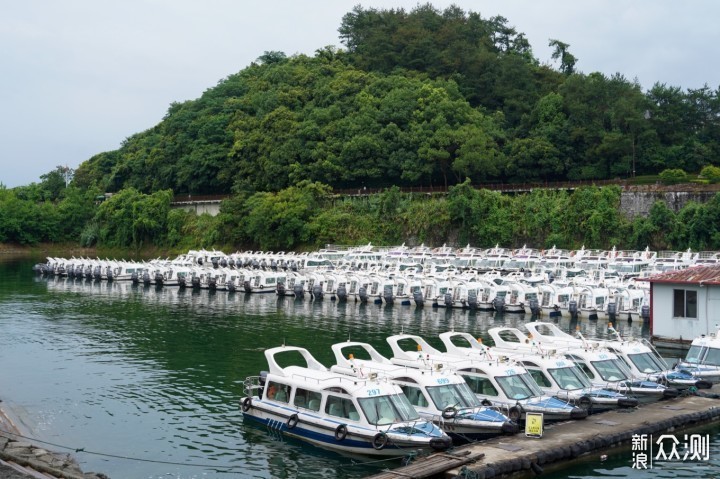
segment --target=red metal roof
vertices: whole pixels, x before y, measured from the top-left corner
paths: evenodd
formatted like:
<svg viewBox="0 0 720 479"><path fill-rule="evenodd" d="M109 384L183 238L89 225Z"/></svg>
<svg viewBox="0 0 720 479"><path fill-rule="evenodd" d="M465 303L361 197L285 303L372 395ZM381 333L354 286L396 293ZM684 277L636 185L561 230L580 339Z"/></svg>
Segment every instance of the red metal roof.
<svg viewBox="0 0 720 479"><path fill-rule="evenodd" d="M680 270L667 272L652 276L644 280L653 283L680 283L720 285L720 265L714 265L710 266L697 266Z"/></svg>

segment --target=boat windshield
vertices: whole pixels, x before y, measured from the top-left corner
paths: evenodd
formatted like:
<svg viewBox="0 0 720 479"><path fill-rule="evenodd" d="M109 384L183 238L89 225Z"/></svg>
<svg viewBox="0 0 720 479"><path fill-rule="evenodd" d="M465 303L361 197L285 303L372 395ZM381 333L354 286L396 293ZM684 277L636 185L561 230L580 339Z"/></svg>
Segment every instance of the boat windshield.
<svg viewBox="0 0 720 479"><path fill-rule="evenodd" d="M566 390L573 390L591 387L591 383L582 371L576 366L572 366L570 367L566 367L549 369L548 371L561 389Z"/></svg>
<svg viewBox="0 0 720 479"><path fill-rule="evenodd" d="M720 349L716 348L710 348L706 346L692 345L689 350L685 359L686 362L697 365L702 364L720 366Z"/></svg>
<svg viewBox="0 0 720 479"><path fill-rule="evenodd" d="M524 373L508 376L498 376L496 379L508 398L516 400L526 399L531 397L542 396L542 393L536 383L528 373Z"/></svg>
<svg viewBox="0 0 720 479"><path fill-rule="evenodd" d="M656 373L665 370L666 368L652 352L644 352L646 353L628 354L628 357L637 369L639 371L643 373Z"/></svg>
<svg viewBox="0 0 720 479"><path fill-rule="evenodd" d="M471 407L476 407L480 406L480 402L467 384L468 383L461 383L459 384L450 384L435 386L428 386L427 390L436 407L441 410L450 406L462 408Z"/></svg>
<svg viewBox="0 0 720 479"><path fill-rule="evenodd" d="M398 422L412 421L419 419L419 415L404 394L396 394L392 395L378 396L364 398L360 398L358 401L362 409L370 424L381 425L386 425Z"/></svg>
<svg viewBox="0 0 720 479"><path fill-rule="evenodd" d="M619 381L627 379L629 378L618 359L605 359L603 360L591 361L592 366L598 373L603 380L608 381Z"/></svg>

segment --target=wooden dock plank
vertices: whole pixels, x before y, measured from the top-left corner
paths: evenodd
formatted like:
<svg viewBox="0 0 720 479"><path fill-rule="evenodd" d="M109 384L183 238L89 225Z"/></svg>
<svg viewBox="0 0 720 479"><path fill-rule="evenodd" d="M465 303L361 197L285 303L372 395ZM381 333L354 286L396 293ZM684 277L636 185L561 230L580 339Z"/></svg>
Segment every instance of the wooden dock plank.
<svg viewBox="0 0 720 479"><path fill-rule="evenodd" d="M411 464L395 470L387 470L369 477L366 479L400 479L404 478L413 479L421 479L435 476L455 467L460 467L483 458L485 454L469 451L464 451L460 454L442 453L438 453L416 459Z"/></svg>

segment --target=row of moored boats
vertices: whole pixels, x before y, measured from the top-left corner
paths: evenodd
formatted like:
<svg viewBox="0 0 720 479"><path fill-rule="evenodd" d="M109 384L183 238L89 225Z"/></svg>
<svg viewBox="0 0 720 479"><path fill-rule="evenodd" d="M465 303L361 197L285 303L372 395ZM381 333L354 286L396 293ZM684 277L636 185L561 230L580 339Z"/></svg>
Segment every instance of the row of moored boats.
<svg viewBox="0 0 720 479"><path fill-rule="evenodd" d="M307 349L290 346L275 347L265 351L269 369L244 381L245 395L240 401L244 417L284 434L330 449L350 453L396 456L409 454L411 450L445 450L452 444L518 433L528 414L541 414L544 422L583 420L590 414L616 409L628 409L708 388L720 381L720 369L701 369L699 358L670 368L656 351L646 341L622 338L611 326L612 339L600 340L569 335L550 322L528 322L526 332L510 327L491 328L488 332L495 346L488 347L468 333L451 331L439 335L444 351L435 348L418 335L402 334L386 338L394 356L385 358L371 344L349 341L332 345L336 364L328 368L315 359Z"/></svg>
<svg viewBox="0 0 720 479"><path fill-rule="evenodd" d="M41 274L110 281L127 281L147 285L252 293L270 293L314 300L330 300L457 308L539 315L582 317L593 319L647 319L649 315L649 284L641 279L656 273L720 261L720 253L584 250L569 251L555 248L544 251L528 248L510 250L498 247L485 250L470 248L395 248L379 249L369 246L354 248L328 248L311 253L244 252L227 255L219 251L192 250L173 259L159 259L139 262L119 260L80 258L48 258L46 263L35 265Z"/></svg>

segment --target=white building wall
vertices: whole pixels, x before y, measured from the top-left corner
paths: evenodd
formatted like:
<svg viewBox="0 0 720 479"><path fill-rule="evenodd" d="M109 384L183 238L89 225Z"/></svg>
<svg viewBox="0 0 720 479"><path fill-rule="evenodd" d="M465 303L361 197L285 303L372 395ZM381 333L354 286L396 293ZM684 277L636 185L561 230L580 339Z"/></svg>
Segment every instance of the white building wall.
<svg viewBox="0 0 720 479"><path fill-rule="evenodd" d="M717 330L716 323L720 323L720 287L712 286L684 284L652 283L652 326L651 335L655 338L662 340L689 342L701 334L708 334ZM697 319L689 318L679 318L673 317L673 289L693 290L697 292L698 302Z"/></svg>

